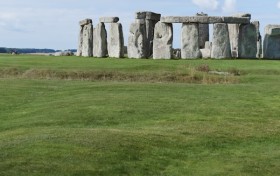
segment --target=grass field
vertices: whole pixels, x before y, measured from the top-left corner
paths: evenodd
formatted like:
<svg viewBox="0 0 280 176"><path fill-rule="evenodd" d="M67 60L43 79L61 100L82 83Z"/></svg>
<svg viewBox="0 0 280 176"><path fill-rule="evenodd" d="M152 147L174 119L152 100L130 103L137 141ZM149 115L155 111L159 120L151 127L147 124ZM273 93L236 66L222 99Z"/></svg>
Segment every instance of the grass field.
<svg viewBox="0 0 280 176"><path fill-rule="evenodd" d="M260 60L145 60L123 59L102 59L73 57L21 56L0 55L0 175L148 175L270 175L280 175L280 62ZM216 75L208 72L215 71L228 74Z"/></svg>

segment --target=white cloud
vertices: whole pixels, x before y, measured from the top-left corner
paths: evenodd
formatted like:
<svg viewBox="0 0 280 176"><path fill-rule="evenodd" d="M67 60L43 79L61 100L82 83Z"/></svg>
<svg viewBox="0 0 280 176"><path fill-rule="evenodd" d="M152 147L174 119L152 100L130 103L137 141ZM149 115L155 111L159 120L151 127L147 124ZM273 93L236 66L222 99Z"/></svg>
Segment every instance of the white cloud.
<svg viewBox="0 0 280 176"><path fill-rule="evenodd" d="M193 3L203 9L215 10L217 9L219 4L218 0L192 0Z"/></svg>
<svg viewBox="0 0 280 176"><path fill-rule="evenodd" d="M277 6L280 10L280 0L277 4Z"/></svg>
<svg viewBox="0 0 280 176"><path fill-rule="evenodd" d="M232 13L236 11L236 0L225 0L225 1L222 8L223 12L228 13Z"/></svg>

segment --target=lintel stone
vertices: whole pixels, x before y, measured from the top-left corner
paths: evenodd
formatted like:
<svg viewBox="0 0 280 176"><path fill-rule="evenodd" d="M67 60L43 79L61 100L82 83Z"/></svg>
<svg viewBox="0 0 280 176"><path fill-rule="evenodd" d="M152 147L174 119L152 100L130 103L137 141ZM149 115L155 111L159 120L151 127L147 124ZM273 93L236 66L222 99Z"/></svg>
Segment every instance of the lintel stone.
<svg viewBox="0 0 280 176"><path fill-rule="evenodd" d="M161 17L161 14L154 13L154 12L143 11L141 12L136 12L135 17L137 19L143 19L156 21L160 21Z"/></svg>
<svg viewBox="0 0 280 176"><path fill-rule="evenodd" d="M119 21L119 17L100 17L99 20L101 23L117 23Z"/></svg>
<svg viewBox="0 0 280 176"><path fill-rule="evenodd" d="M88 24L91 24L92 23L92 19L85 19L79 22L79 24L80 26L84 26Z"/></svg>
<svg viewBox="0 0 280 176"><path fill-rule="evenodd" d="M209 16L167 16L165 17L161 17L161 22L164 23L204 23L208 24L213 23L222 23L239 24L249 24L250 22L250 18L248 17L227 17Z"/></svg>
<svg viewBox="0 0 280 176"><path fill-rule="evenodd" d="M266 26L265 30L265 34L270 35L280 35L280 25L269 25L267 26Z"/></svg>

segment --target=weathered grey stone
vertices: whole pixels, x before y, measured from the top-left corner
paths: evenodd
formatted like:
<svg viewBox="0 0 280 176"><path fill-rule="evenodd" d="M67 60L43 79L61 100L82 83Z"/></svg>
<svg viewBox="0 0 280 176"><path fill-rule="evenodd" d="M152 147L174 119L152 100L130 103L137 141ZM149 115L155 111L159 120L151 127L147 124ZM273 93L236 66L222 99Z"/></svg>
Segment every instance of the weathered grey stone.
<svg viewBox="0 0 280 176"><path fill-rule="evenodd" d="M181 49L173 49L172 52L172 58L175 59L181 59Z"/></svg>
<svg viewBox="0 0 280 176"><path fill-rule="evenodd" d="M124 57L124 41L122 25L119 23L111 23L110 30L110 38L108 40L108 51L109 57L120 58Z"/></svg>
<svg viewBox="0 0 280 176"><path fill-rule="evenodd" d="M135 22L137 23L132 23L130 27L130 30L128 42L128 57L131 58L145 58L147 57L147 53L146 36L146 28L145 24Z"/></svg>
<svg viewBox="0 0 280 176"><path fill-rule="evenodd" d="M117 23L119 21L119 17L100 17L99 20L101 23Z"/></svg>
<svg viewBox="0 0 280 176"><path fill-rule="evenodd" d="M140 12L136 12L135 17L137 19L144 19L149 20L160 21L161 15L162 14L158 14L153 12L146 11L142 11Z"/></svg>
<svg viewBox="0 0 280 176"><path fill-rule="evenodd" d="M209 24L199 24L199 46L200 48L204 48L205 46L205 42L208 41L209 41ZM202 13L197 13L196 16L202 16L206 17L209 15Z"/></svg>
<svg viewBox="0 0 280 176"><path fill-rule="evenodd" d="M209 49L200 49L200 51L203 59L204 58L211 58L211 50Z"/></svg>
<svg viewBox="0 0 280 176"><path fill-rule="evenodd" d="M184 59L194 59L199 58L201 57L201 53L199 47L199 27L197 23L184 23L182 26L182 31L181 52L181 58Z"/></svg>
<svg viewBox="0 0 280 176"><path fill-rule="evenodd" d="M82 53L81 55L85 57L92 57L93 45L93 26L90 22L90 24L84 25L83 28L82 46Z"/></svg>
<svg viewBox="0 0 280 176"><path fill-rule="evenodd" d="M238 45L239 41L238 43L239 37L239 28L240 24L239 23L237 24L228 24L229 32L230 41L232 53L232 56L235 58L239 57L238 56ZM246 17L250 19L251 19L251 14L247 13L238 13L240 14L235 14L234 17Z"/></svg>
<svg viewBox="0 0 280 176"><path fill-rule="evenodd" d="M161 16L161 14L159 14L152 12L142 11L144 12L136 12L135 19L136 17L136 22L139 21L139 23L145 23L146 29L146 37L145 42L147 46L147 52L146 54L149 58L153 53L153 44L154 30L156 23L160 20Z"/></svg>
<svg viewBox="0 0 280 176"><path fill-rule="evenodd" d="M265 35L263 49L263 57L269 59L280 59L280 33L277 31L280 31L280 25L267 25L265 29Z"/></svg>
<svg viewBox="0 0 280 176"><path fill-rule="evenodd" d="M82 52L83 42L83 28L84 27L80 26L79 36L78 41L78 47L76 55L78 56L82 56Z"/></svg>
<svg viewBox="0 0 280 176"><path fill-rule="evenodd" d="M153 54L153 58L156 59L171 59L172 57L172 52L173 34L173 25L171 24L169 24L158 22L155 27L154 37Z"/></svg>
<svg viewBox="0 0 280 176"><path fill-rule="evenodd" d="M206 41L205 44L205 48L204 49L200 49L202 57L203 58L211 58L211 52L212 46L212 42Z"/></svg>
<svg viewBox="0 0 280 176"><path fill-rule="evenodd" d="M232 16L237 17L247 17L251 19L251 14L249 13L239 13Z"/></svg>
<svg viewBox="0 0 280 176"><path fill-rule="evenodd" d="M150 20L146 20L146 24L145 22L146 28L146 34L147 50L147 56L151 56L153 53L153 44L154 32L155 26L158 21Z"/></svg>
<svg viewBox="0 0 280 176"><path fill-rule="evenodd" d="M280 25L269 25L267 26L266 26L265 30L265 34L270 35L276 35L276 36L280 35Z"/></svg>
<svg viewBox="0 0 280 176"><path fill-rule="evenodd" d="M85 19L79 22L80 27L81 26L84 26L90 24L92 24L92 20L90 19Z"/></svg>
<svg viewBox="0 0 280 176"><path fill-rule="evenodd" d="M208 41L206 41L205 44L205 49L207 49L211 50L212 48L212 42Z"/></svg>
<svg viewBox="0 0 280 176"><path fill-rule="evenodd" d="M240 24L228 24L229 33L231 48L232 53L233 57L238 58L237 57L238 57L238 46L239 32L239 28ZM236 57L234 56L236 55Z"/></svg>
<svg viewBox="0 0 280 176"><path fill-rule="evenodd" d="M239 41L238 48L238 57L241 58L256 58L257 54L257 43L258 39L256 26L253 24L241 24L239 28L239 36L238 43Z"/></svg>
<svg viewBox="0 0 280 176"><path fill-rule="evenodd" d="M220 23L216 23L218 24L214 24L213 31L213 38L211 54L211 58L215 58L219 59L224 58L231 58L231 53L230 42L229 38L228 25L226 24Z"/></svg>
<svg viewBox="0 0 280 176"><path fill-rule="evenodd" d="M99 23L94 30L93 35L93 56L96 57L106 57L108 53L107 46L107 34L104 23Z"/></svg>
<svg viewBox="0 0 280 176"><path fill-rule="evenodd" d="M207 16L168 16L164 17L161 17L161 20L159 20L163 23L208 23L206 24L215 23L227 23L242 24L246 24L250 23L250 18L246 17L225 17Z"/></svg>

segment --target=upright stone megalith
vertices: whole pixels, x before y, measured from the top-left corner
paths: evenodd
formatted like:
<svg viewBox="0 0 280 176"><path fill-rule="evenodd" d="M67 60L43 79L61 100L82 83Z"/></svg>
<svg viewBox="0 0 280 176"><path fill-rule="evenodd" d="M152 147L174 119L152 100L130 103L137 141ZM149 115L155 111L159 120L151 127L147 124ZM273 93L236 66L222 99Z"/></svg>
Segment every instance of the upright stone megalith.
<svg viewBox="0 0 280 176"><path fill-rule="evenodd" d="M172 52L173 34L173 27L172 23L164 23L158 22L155 27L154 37L153 54L153 58L156 59L171 59L172 57Z"/></svg>
<svg viewBox="0 0 280 176"><path fill-rule="evenodd" d="M206 24L199 23L199 45L200 49L206 48L205 47L205 42L209 41L209 24L206 23ZM209 15L202 12L201 13L197 13L196 16L202 16L206 17Z"/></svg>
<svg viewBox="0 0 280 176"><path fill-rule="evenodd" d="M239 27L239 33L238 46L238 50L239 58L256 58L257 54L257 45L258 39L256 26L255 25L251 23L252 24L241 24Z"/></svg>
<svg viewBox="0 0 280 176"><path fill-rule="evenodd" d="M215 23L213 29L213 38L211 54L211 58L221 59L224 58L231 58L231 51L229 35L228 26L226 23Z"/></svg>
<svg viewBox="0 0 280 176"><path fill-rule="evenodd" d="M119 23L111 23L110 28L110 38L108 40L108 53L109 57L117 58L121 58L124 57L124 41L122 25Z"/></svg>
<svg viewBox="0 0 280 176"><path fill-rule="evenodd" d="M263 57L269 59L280 59L280 25L267 25L265 28L265 35L263 49Z"/></svg>
<svg viewBox="0 0 280 176"><path fill-rule="evenodd" d="M93 56L96 57L106 57L108 53L107 46L107 34L104 23L102 22L98 24L94 30L93 35Z"/></svg>
<svg viewBox="0 0 280 176"><path fill-rule="evenodd" d="M229 32L230 41L232 54L232 57L237 58L239 57L238 51L239 49L238 50L239 40L239 35L240 31L238 30L241 28L239 28L241 24L239 23L235 23L237 24L228 24ZM247 13L242 13L234 15L234 17L246 17L250 19L251 19L251 14Z"/></svg>
<svg viewBox="0 0 280 176"><path fill-rule="evenodd" d="M201 54L199 44L199 25L196 23L184 23L182 26L182 35L181 48L181 58L184 59L193 59L200 58L201 56Z"/></svg>
<svg viewBox="0 0 280 176"><path fill-rule="evenodd" d="M77 51L77 55L79 56L90 57L92 56L93 44L93 29L92 20L90 19L86 19L79 22L80 26L79 43L78 49Z"/></svg>
<svg viewBox="0 0 280 176"><path fill-rule="evenodd" d="M158 21L160 21L161 15L161 14L156 13L147 11L144 11L140 12L136 12L136 19L144 20L145 21L146 31L146 40L145 40L147 47L147 53L146 51L147 57L148 57L152 55L153 53L153 44L154 32L155 26Z"/></svg>
<svg viewBox="0 0 280 176"><path fill-rule="evenodd" d="M128 57L131 58L144 58L148 57L148 51L147 51L149 46L147 46L146 39L146 29L145 22L141 20L136 20L136 22L131 24L129 33L128 46Z"/></svg>
<svg viewBox="0 0 280 176"><path fill-rule="evenodd" d="M255 25L257 34L257 53L256 58L262 58L263 51L261 50L263 49L262 46L262 37L260 33L260 22L258 21L253 21L252 24Z"/></svg>

